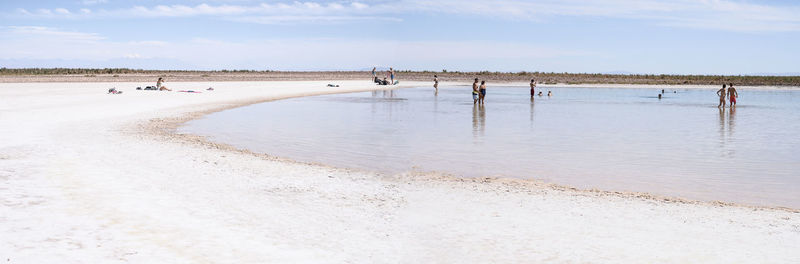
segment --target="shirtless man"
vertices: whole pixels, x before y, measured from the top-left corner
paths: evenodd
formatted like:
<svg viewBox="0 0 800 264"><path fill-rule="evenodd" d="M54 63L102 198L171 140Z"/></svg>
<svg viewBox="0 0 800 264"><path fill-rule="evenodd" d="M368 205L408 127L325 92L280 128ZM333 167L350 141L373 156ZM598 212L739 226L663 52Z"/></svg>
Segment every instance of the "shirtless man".
<svg viewBox="0 0 800 264"><path fill-rule="evenodd" d="M475 78L474 82L472 86L472 94L474 102L472 103L476 104L478 101L478 93L479 95L478 86L478 78Z"/></svg>
<svg viewBox="0 0 800 264"><path fill-rule="evenodd" d="M724 83L721 89L717 91L717 95L721 98L720 99L718 107L723 107L724 109L726 102L725 103L726 91L726 86Z"/></svg>
<svg viewBox="0 0 800 264"><path fill-rule="evenodd" d="M531 79L530 86L530 97L533 98L534 98L535 94L535 91L536 83L534 79Z"/></svg>
<svg viewBox="0 0 800 264"><path fill-rule="evenodd" d="M730 107L735 107L737 102L738 93L734 87L732 83L729 83L728 95L730 102Z"/></svg>

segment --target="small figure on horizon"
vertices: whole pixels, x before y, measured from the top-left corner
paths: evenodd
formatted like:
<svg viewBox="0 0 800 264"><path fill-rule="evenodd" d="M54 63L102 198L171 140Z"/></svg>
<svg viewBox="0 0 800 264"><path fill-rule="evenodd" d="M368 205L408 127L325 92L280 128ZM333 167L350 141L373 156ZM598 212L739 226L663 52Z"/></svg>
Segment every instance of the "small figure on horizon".
<svg viewBox="0 0 800 264"><path fill-rule="evenodd" d="M726 84L723 84L722 88L719 90L718 90L716 94L719 96L719 102L718 107L722 107L724 108L726 104L725 99L727 93L726 90Z"/></svg>
<svg viewBox="0 0 800 264"><path fill-rule="evenodd" d="M728 95L730 102L730 106L731 108L735 107L737 103L738 93L734 87L732 83L731 84L730 82L728 91Z"/></svg>
<svg viewBox="0 0 800 264"><path fill-rule="evenodd" d="M474 103L475 105L478 101L479 96L478 85L478 78L475 78L472 87L472 94Z"/></svg>
<svg viewBox="0 0 800 264"><path fill-rule="evenodd" d="M436 75L434 75L434 84L433 86L438 93L438 85L439 81L438 80L438 76Z"/></svg>
<svg viewBox="0 0 800 264"><path fill-rule="evenodd" d="M486 88L485 81L484 79L481 83L479 91L480 91L479 104L484 104L484 101L486 93Z"/></svg>
<svg viewBox="0 0 800 264"><path fill-rule="evenodd" d="M530 86L530 94L531 98L534 98L535 92L536 83L534 79L531 79Z"/></svg>
<svg viewBox="0 0 800 264"><path fill-rule="evenodd" d="M158 81L157 79L157 86L156 84L157 90L162 91L171 91L173 90L169 89L165 86L164 85L165 81L162 77L159 77Z"/></svg>

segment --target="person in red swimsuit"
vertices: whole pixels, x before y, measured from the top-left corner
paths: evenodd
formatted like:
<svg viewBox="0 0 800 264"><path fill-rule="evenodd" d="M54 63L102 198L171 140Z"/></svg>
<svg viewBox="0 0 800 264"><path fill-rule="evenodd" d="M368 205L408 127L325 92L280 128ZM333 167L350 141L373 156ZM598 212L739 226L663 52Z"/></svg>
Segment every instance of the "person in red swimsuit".
<svg viewBox="0 0 800 264"><path fill-rule="evenodd" d="M735 88L734 88L732 83L730 83L729 86L728 91L728 95L730 102L730 107L734 107L736 105L737 101L738 93Z"/></svg>

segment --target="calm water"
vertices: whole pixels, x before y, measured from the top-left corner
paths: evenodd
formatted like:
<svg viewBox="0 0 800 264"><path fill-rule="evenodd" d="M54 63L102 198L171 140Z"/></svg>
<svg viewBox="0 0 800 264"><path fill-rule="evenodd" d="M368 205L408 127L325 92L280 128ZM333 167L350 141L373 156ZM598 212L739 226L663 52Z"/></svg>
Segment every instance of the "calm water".
<svg viewBox="0 0 800 264"><path fill-rule="evenodd" d="M638 191L703 200L720 200L762 205L800 207L800 90L741 90L737 109L718 109L715 89L668 90L663 100L657 99L658 89L604 88L548 88L555 96L529 99L528 88L510 87L489 87L485 107L473 106L469 87L443 87L436 96L430 88L421 88L307 97L265 103L219 112L189 123L180 131L209 136L216 141L288 158L393 173L412 170L446 172L466 177L497 176L540 179L550 182L580 187L624 191Z"/></svg>

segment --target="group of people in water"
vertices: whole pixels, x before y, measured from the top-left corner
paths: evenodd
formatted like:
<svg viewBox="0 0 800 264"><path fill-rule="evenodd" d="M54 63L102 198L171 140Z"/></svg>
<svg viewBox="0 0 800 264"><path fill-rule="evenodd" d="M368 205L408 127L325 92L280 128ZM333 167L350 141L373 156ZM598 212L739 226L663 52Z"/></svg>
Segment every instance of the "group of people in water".
<svg viewBox="0 0 800 264"><path fill-rule="evenodd" d="M728 88L725 84L723 84L721 89L716 92L718 93L716 93L719 97L719 103L718 107L720 107L724 108L726 105L726 95L728 98L730 103L730 107L735 107L737 102L738 94L738 93L734 87L733 83L730 83Z"/></svg>
<svg viewBox="0 0 800 264"><path fill-rule="evenodd" d="M480 81L478 85L479 79L475 77L472 87L472 93L474 104L478 104L482 105L485 101L486 91L486 81L484 80ZM532 100L535 95L543 96L542 91L539 91L537 95L536 90L536 83L535 79L531 79L530 86L530 95ZM438 76L434 74L434 87L438 93ZM552 96L552 91L548 91L547 96Z"/></svg>
<svg viewBox="0 0 800 264"><path fill-rule="evenodd" d="M735 107L737 102L738 94L732 82L727 85L723 84L721 89L716 92L720 99L718 107L725 107L727 103L726 100L730 102L730 107ZM472 87L473 104L484 105L486 94L486 80L480 80L475 77ZM396 84L394 80L395 76L394 70L390 67L382 81L377 76L377 72L375 66L372 71L373 81L381 85ZM543 91L536 91L536 87L537 83L534 78L530 80L530 96L532 101L535 96L543 96ZM438 75L434 75L433 84L436 94L438 94L439 80ZM662 93L658 94L658 98L661 99L664 92L662 88ZM549 97L553 95L552 91L548 91L547 96ZM392 81L386 81L388 77ZM159 82L161 82L161 78L159 78Z"/></svg>

